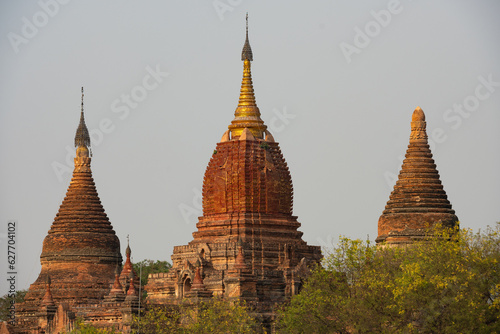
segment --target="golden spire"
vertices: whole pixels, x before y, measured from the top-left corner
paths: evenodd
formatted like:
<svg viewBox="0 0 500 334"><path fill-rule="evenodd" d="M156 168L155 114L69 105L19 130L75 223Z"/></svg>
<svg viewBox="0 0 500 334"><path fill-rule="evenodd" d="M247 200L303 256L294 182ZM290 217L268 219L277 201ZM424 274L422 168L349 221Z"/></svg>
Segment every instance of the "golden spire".
<svg viewBox="0 0 500 334"><path fill-rule="evenodd" d="M239 137L245 128L248 128L255 138L260 139L264 139L264 132L268 126L265 126L263 121L260 117L260 111L256 104L251 74L251 61L253 61L253 56L248 37L248 13L246 17L247 22L246 27L246 38L242 53L242 60L244 63L243 76L238 106L235 111L235 117L229 126L232 138Z"/></svg>
<svg viewBox="0 0 500 334"><path fill-rule="evenodd" d="M84 106L83 100L84 96L84 91L82 86L81 92L82 90L81 112L80 118L80 122L76 132L75 139L75 147L77 147L77 152L80 151L86 151L88 154L88 149L90 146L90 138L88 129L85 123L84 114L84 110L83 106ZM77 154L77 156L81 156L79 155Z"/></svg>

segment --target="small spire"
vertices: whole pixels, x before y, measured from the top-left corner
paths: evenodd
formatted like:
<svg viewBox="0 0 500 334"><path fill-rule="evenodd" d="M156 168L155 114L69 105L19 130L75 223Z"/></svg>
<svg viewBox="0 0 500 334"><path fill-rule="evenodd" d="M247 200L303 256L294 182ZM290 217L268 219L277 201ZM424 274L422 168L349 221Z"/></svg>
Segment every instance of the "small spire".
<svg viewBox="0 0 500 334"><path fill-rule="evenodd" d="M84 114L84 102L83 104L84 93L83 86L82 88L82 96L81 109L80 122L76 132L75 139L75 147L84 147L88 148L90 145L90 138L88 129L85 123Z"/></svg>
<svg viewBox="0 0 500 334"><path fill-rule="evenodd" d="M412 115L411 128L410 141L417 140L423 140L427 141L428 137L426 131L425 113L423 111L420 107L417 107L414 111Z"/></svg>
<svg viewBox="0 0 500 334"><path fill-rule="evenodd" d="M55 304L53 300L53 299L50 288L51 282L50 276L51 275L47 274L46 281L46 291L44 296L41 302L42 305L49 306L54 306Z"/></svg>
<svg viewBox="0 0 500 334"><path fill-rule="evenodd" d="M121 284L119 278L119 267L117 264L115 271L115 278L110 294L116 294L121 293L123 292Z"/></svg>
<svg viewBox="0 0 500 334"><path fill-rule="evenodd" d="M137 276L137 275L134 271L133 266L131 260L131 249L129 245L129 235L127 235L126 259L121 272L120 275L120 280L122 280L122 283L125 285L123 282L128 282L129 277L130 275Z"/></svg>
<svg viewBox="0 0 500 334"><path fill-rule="evenodd" d="M131 279L130 282L129 288L127 292L127 296L138 296L138 293L135 287L135 284L133 279Z"/></svg>
<svg viewBox="0 0 500 334"><path fill-rule="evenodd" d="M129 244L129 235L127 235L127 242L126 255L127 259L130 259L131 251Z"/></svg>
<svg viewBox="0 0 500 334"><path fill-rule="evenodd" d="M249 41L248 34L248 13L246 13L246 38L242 52L241 60L244 61L246 60L253 61L253 55Z"/></svg>
<svg viewBox="0 0 500 334"><path fill-rule="evenodd" d="M196 268L196 269L192 285L192 289L195 290L204 290L205 286L204 285L203 279L200 272L200 267Z"/></svg>

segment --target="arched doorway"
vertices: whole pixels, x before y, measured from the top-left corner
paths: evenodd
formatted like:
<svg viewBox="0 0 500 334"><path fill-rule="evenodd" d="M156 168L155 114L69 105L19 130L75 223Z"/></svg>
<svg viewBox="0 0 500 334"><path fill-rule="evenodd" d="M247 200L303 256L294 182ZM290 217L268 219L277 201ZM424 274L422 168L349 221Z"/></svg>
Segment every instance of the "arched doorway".
<svg viewBox="0 0 500 334"><path fill-rule="evenodd" d="M185 277L183 285L183 295L185 296L187 292L189 292L191 289L191 278L187 275L185 275Z"/></svg>

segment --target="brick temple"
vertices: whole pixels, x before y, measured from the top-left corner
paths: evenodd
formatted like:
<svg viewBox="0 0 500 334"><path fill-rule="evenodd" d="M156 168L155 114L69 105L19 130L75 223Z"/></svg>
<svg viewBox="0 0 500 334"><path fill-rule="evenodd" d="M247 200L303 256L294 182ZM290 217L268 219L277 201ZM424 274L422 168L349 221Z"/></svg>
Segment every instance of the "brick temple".
<svg viewBox="0 0 500 334"><path fill-rule="evenodd" d="M445 192L431 152L426 131L425 113L418 106L414 111L412 116L410 140L398 179L385 208L378 222L378 236L375 242L391 245L407 244L426 237L426 230L438 224L447 227L458 225L458 219Z"/></svg>
<svg viewBox="0 0 500 334"><path fill-rule="evenodd" d="M248 27L241 58L243 62L243 76L239 100L234 119L216 146L205 173L203 184L203 215L199 220L191 242L187 245L174 247L172 258L172 267L168 273L150 275L146 289L148 293L148 302L154 304L176 304L187 299L196 300L218 296L228 299L243 299L264 318L270 318L275 306L298 292L310 266L322 259L320 246L311 246L302 240L302 232L298 231L300 225L293 213L293 188L290 173L279 146L262 120L257 106L252 82L251 67L253 56L248 37Z"/></svg>
<svg viewBox="0 0 500 334"><path fill-rule="evenodd" d="M183 303L194 304L218 296L229 300L244 299L265 324L269 325L277 306L299 292L312 266L322 259L320 247L308 245L302 238L301 225L293 214L293 188L290 173L279 146L263 121L255 97L251 73L252 52L248 38L248 25L242 54L243 76L238 104L233 119L215 149L206 169L203 182L203 215L199 219L192 239L187 245L173 247L172 267L168 273L151 274L146 288L150 305L177 305ZM140 311L139 282L131 261L131 248L127 245L123 267L119 241L99 199L92 175L89 131L85 125L82 88L82 104L79 124L75 138L76 155L73 175L66 195L44 241L40 258L42 269L36 281L31 285L23 303L16 305L17 324L13 328L1 323L1 333L62 333L73 329L77 318L98 328L113 328L121 332L130 333L132 316ZM436 225L455 226L458 221L441 183L428 142L424 112L418 107L412 115L410 141L397 183L379 220L377 243L381 245L404 245L424 238L428 228Z"/></svg>
<svg viewBox="0 0 500 334"><path fill-rule="evenodd" d="M122 258L120 251L120 243L100 201L92 176L89 133L84 120L82 87L82 107L80 121L75 138L76 156L73 161L75 165L69 188L50 229L44 240L40 258L42 269L37 279L29 288L24 303L16 305L17 322L15 332L22 333L59 333L72 329L78 317L99 327L114 327L121 330L127 330L131 315L137 311L139 299L136 288L138 280L130 261L131 248L127 247L127 260L121 271Z"/></svg>

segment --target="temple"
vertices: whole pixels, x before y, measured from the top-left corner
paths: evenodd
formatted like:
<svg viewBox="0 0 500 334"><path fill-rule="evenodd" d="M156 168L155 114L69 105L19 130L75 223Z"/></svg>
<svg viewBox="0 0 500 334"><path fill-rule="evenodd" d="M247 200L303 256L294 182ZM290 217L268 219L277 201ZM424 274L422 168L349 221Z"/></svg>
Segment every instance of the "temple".
<svg viewBox="0 0 500 334"><path fill-rule="evenodd" d="M174 247L172 258L172 267L168 273L150 275L147 286L148 302L154 304L175 304L191 299L196 300L218 296L228 299L244 299L265 321L272 317L275 305L281 303L299 291L311 265L320 261L321 257L320 247L307 245L298 229L300 224L292 213L293 199L293 188L290 173L279 146L262 120L256 103L251 74L251 62L254 57L248 40L248 23L246 37L242 53L243 75L238 105L235 111L235 116L213 153L205 173L203 184L203 215L199 220L191 242L187 245Z"/></svg>
<svg viewBox="0 0 500 334"><path fill-rule="evenodd" d="M113 327L127 331L126 321L138 308L139 297L133 286L133 280L137 281L137 277L131 268L129 246L127 250L127 261L122 272L128 277L121 277L117 282L115 273L120 270L122 259L120 252L120 243L106 214L98 196L91 171L90 137L85 123L83 107L83 87L80 120L75 137L76 156L74 160L74 171L68 190L51 227L44 241L40 259L42 268L37 280L31 285L22 304L16 305L16 314L17 318L16 333L56 333L68 331L73 328L77 318L94 323L97 327Z"/></svg>
<svg viewBox="0 0 500 334"><path fill-rule="evenodd" d="M233 119L217 144L206 169L203 181L203 214L199 219L191 241L186 245L173 247L172 267L168 272L150 274L146 288L148 305L195 305L214 297L220 297L230 301L243 300L266 327L270 328L277 308L300 290L312 267L322 260L321 247L308 245L302 238L301 225L293 214L293 188L290 172L278 144L265 125L256 102L251 73L253 54L249 41L247 16L246 38L241 56L243 63L243 76L239 98ZM44 241L41 256L41 271L35 282L30 286L23 303L16 305L17 324L12 328L0 322L0 332L29 333L64 333L74 329L77 319L101 329L112 329L130 334L132 317L141 311L140 282L131 262L131 250L127 239L126 258L123 267L119 241L99 199L91 170L91 141L83 114L83 87L80 120L75 137L76 154L73 175L66 195ZM397 182L378 222L378 235L376 242L380 245L406 245L427 237L428 229L436 225L457 226L458 220L444 190L428 143L424 113L418 106L412 115L410 141Z"/></svg>
<svg viewBox="0 0 500 334"><path fill-rule="evenodd" d="M417 106L412 115L410 140L404 161L398 179L385 208L378 222L378 235L376 242L380 244L393 245L404 245L426 237L428 229L439 224L445 227L452 227L458 224L458 220L443 188L428 142L426 130L425 114L421 108Z"/></svg>

